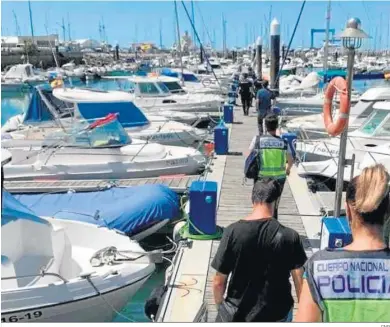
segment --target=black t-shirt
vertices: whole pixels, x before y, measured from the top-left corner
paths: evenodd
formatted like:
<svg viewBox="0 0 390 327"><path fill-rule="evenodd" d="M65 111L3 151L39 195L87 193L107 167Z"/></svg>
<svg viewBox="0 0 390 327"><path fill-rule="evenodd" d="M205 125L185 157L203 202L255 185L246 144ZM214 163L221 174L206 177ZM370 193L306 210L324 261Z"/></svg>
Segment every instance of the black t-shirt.
<svg viewBox="0 0 390 327"><path fill-rule="evenodd" d="M282 225L276 219L261 219L257 220L240 220L228 226L225 230L216 255L211 265L214 269L223 274L227 275L231 274L227 292L227 299L236 304L238 308L233 321L274 322L285 318L293 305L293 299L291 293L291 286L289 281L290 271L303 266L307 258L298 233L293 230Z"/></svg>
<svg viewBox="0 0 390 327"><path fill-rule="evenodd" d="M240 94L244 96L247 96L251 94L251 88L253 85L251 81L247 79L243 79L239 84L240 90Z"/></svg>

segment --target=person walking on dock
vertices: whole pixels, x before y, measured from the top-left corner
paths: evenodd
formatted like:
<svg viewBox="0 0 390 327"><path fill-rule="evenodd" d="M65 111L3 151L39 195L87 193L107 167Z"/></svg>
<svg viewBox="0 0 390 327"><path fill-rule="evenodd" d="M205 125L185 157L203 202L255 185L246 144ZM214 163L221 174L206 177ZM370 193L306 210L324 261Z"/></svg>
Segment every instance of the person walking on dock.
<svg viewBox="0 0 390 327"><path fill-rule="evenodd" d="M291 168L293 164L293 159L290 147L289 147L287 142L277 135L278 123L279 125L278 117L274 114L270 114L265 117L265 125L267 133L268 134L255 136L250 144L249 151L258 150L258 161L259 169L257 177L253 180L256 182L265 178L271 178L275 180L279 186L280 191L279 195L274 204L274 213L273 218L278 219L278 207L283 190L286 178L290 173Z"/></svg>
<svg viewBox="0 0 390 327"><path fill-rule="evenodd" d="M302 268L307 258L298 233L291 229L280 224L273 216L273 203L279 194L279 187L274 179L269 178L257 182L252 192L253 211L249 216L230 225L224 231L219 247L211 265L216 271L213 283L213 290L215 302L218 307L218 312L216 322L287 322L292 320L293 301L289 279L291 273L294 281L296 290L299 296L302 280L303 270ZM227 287L227 297L223 297ZM230 274L229 284L227 279Z"/></svg>
<svg viewBox="0 0 390 327"><path fill-rule="evenodd" d="M252 93L253 83L249 80L248 75L247 73L243 73L243 79L240 81L239 86L239 93L241 97L241 101L243 109L244 116L248 116L251 103Z"/></svg>
<svg viewBox="0 0 390 327"><path fill-rule="evenodd" d="M264 131L263 130L263 121L266 115L270 113L271 109L272 92L268 89L268 81L265 81L259 85L258 83L258 90L256 94L256 106L258 114L258 125L259 135L262 135Z"/></svg>
<svg viewBox="0 0 390 327"><path fill-rule="evenodd" d="M384 225L390 214L390 202L389 189L390 177L383 165L379 164L374 166L365 168L360 175L352 179L346 190L346 211L354 242L343 248L327 249L316 252L305 265L305 272L301 295L296 320L298 322L372 322L379 322L384 323L390 321L390 253L389 244L384 241L383 232Z"/></svg>

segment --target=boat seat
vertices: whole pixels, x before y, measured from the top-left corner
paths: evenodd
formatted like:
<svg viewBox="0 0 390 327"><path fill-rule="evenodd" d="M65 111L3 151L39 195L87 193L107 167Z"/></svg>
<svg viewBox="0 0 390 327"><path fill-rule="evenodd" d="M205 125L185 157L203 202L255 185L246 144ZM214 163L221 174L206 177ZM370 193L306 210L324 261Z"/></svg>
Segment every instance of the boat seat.
<svg viewBox="0 0 390 327"><path fill-rule="evenodd" d="M20 275L39 274L40 270L43 269L47 272L60 274L60 269L66 244L65 239L65 232L63 228L56 228L54 225L51 233L52 237L52 256L42 255L24 255L14 263L14 267L16 275ZM54 276L38 276L29 278L18 279L18 286L23 287L53 283L60 281L60 279Z"/></svg>

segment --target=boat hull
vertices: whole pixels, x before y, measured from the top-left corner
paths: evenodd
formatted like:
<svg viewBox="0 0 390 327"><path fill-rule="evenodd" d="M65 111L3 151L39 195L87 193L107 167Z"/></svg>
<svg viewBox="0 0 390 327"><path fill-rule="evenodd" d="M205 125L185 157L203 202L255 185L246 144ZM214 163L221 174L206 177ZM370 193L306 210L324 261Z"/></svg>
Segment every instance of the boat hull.
<svg viewBox="0 0 390 327"><path fill-rule="evenodd" d="M113 307L111 307L103 300L101 296L96 295L83 299L65 303L60 303L55 305L36 307L32 307L27 310L12 311L5 313L2 312L1 319L4 323L13 322L111 322L117 314L113 309L120 311L130 300L134 295L143 285L150 275L148 275L134 283L122 287L107 293L103 294L104 299Z"/></svg>

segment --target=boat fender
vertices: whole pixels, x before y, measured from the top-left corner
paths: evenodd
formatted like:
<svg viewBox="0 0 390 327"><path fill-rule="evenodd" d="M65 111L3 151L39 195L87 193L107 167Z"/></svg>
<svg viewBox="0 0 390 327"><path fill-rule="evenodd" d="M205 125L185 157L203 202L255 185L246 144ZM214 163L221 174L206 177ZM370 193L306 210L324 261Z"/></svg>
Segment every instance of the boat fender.
<svg viewBox="0 0 390 327"><path fill-rule="evenodd" d="M330 82L325 92L324 98L323 112L325 128L331 136L337 136L341 134L345 128L349 119L350 105L348 97L347 84L346 80L341 77L334 77ZM334 95L337 90L340 94L340 104L339 115L336 121L333 123L332 110L332 103Z"/></svg>
<svg viewBox="0 0 390 327"><path fill-rule="evenodd" d="M148 298L145 303L144 308L145 315L151 320L154 321L160 306L166 293L168 288L167 285L161 285L153 290Z"/></svg>
<svg viewBox="0 0 390 327"><path fill-rule="evenodd" d="M182 227L186 224L185 221L180 221L182 222L178 222L174 227L173 232L173 241L176 242L176 243L182 239L182 236L180 235L180 231Z"/></svg>

